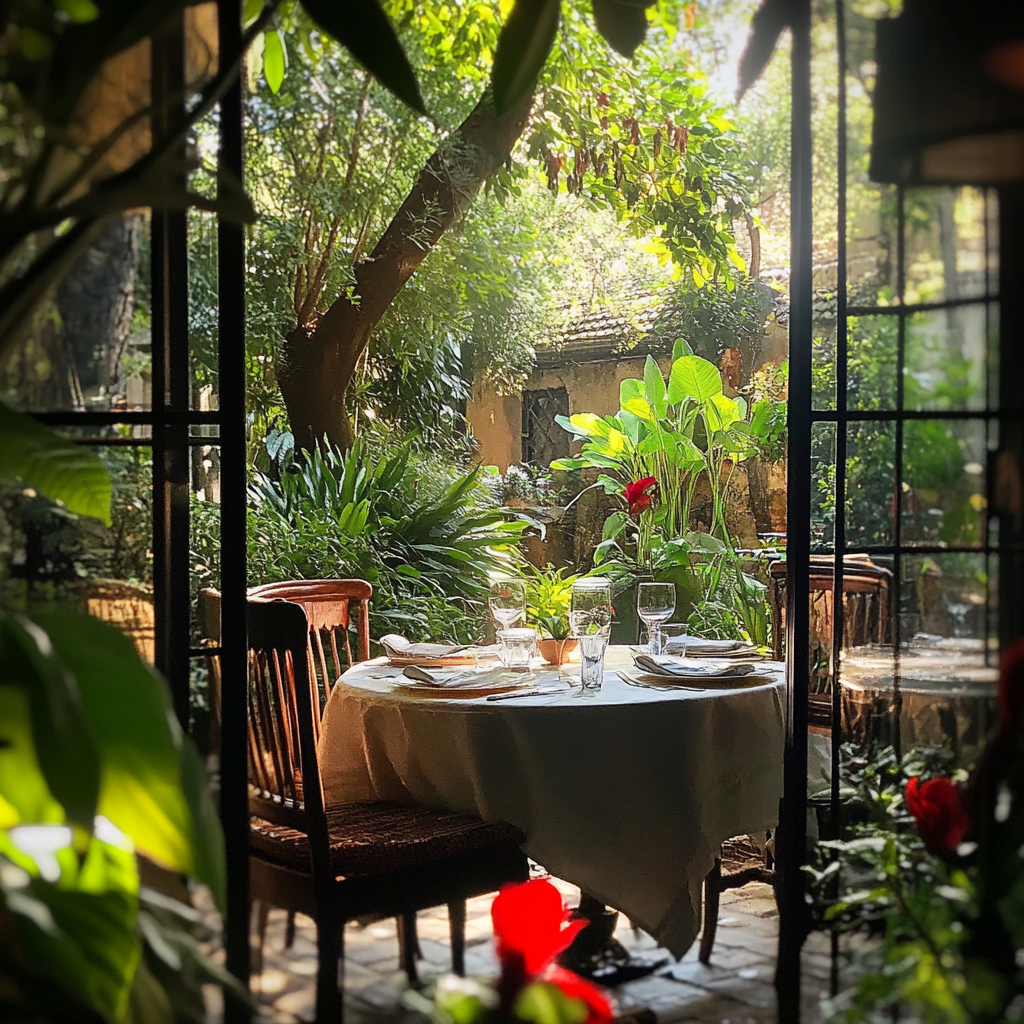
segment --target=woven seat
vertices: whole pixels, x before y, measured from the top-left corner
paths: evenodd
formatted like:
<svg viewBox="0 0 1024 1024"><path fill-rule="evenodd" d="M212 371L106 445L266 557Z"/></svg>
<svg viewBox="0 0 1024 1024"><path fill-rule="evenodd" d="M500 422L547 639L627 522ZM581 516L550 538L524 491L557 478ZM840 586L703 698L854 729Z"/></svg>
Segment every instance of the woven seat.
<svg viewBox="0 0 1024 1024"><path fill-rule="evenodd" d="M332 867L335 873L350 878L365 877L409 869L444 858L457 857L520 846L526 838L517 828L502 822L485 822L476 817L387 803L345 805L327 812ZM267 860L298 870L308 870L310 862L309 842L306 833L254 817L250 820L250 845L256 853Z"/></svg>

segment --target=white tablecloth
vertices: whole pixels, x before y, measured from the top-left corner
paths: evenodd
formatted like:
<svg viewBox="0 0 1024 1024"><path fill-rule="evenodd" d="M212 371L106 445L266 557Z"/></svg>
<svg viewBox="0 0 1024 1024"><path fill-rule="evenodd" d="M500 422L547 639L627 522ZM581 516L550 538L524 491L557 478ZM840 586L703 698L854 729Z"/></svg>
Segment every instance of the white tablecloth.
<svg viewBox="0 0 1024 1024"><path fill-rule="evenodd" d="M629 664L626 649L610 648L603 690L595 694L576 691L501 701L418 697L392 692L394 682L379 676L398 673L381 658L348 670L333 689L326 708L320 750L325 789L331 802L389 800L471 813L514 824L528 836L524 852L557 876L571 882L624 913L679 958L690 947L699 930L702 882L725 838L770 828L776 823L783 776L782 665L767 662L777 681L747 689L694 691L641 689L627 685L614 674L614 666ZM578 665L538 671L540 685L579 676Z"/></svg>

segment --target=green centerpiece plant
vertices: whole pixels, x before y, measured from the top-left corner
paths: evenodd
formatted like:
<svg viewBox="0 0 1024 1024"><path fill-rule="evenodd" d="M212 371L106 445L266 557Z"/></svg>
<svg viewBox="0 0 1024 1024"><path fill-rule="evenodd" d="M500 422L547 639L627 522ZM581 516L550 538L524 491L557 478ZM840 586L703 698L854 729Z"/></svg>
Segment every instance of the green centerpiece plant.
<svg viewBox="0 0 1024 1024"><path fill-rule="evenodd" d="M537 629L539 650L549 664L559 665L564 663L576 649L578 643L570 634L569 615L573 583L579 578L577 574L569 573L566 568L556 568L550 564L543 568L536 567L529 563L524 563L521 572L526 584L526 614L527 624Z"/></svg>
<svg viewBox="0 0 1024 1024"><path fill-rule="evenodd" d="M613 416L582 414L556 418L562 427L583 443L579 456L552 462L552 469L594 469L599 473L595 486L621 498L624 506L606 518L602 539L594 551L594 562L620 581L645 575L677 583L677 615L688 616L691 631L699 635L744 634L760 647L768 644L766 589L737 551L726 516L738 464L756 455L773 456L785 435L786 403L767 396L754 400L726 396L721 372L713 363L694 354L682 338L675 343L671 368L667 382L655 360L648 355L642 380L627 377L620 385L620 410Z"/></svg>

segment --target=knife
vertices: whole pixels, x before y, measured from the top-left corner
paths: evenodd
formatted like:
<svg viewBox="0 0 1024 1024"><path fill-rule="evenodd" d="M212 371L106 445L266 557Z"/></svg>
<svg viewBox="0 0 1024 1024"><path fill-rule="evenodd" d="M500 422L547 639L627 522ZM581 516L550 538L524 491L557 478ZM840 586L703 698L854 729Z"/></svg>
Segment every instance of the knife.
<svg viewBox="0 0 1024 1024"><path fill-rule="evenodd" d="M516 698L569 692L569 690L563 687L542 687L535 689L530 689L518 690L506 693L491 694L485 698L488 701L498 701L512 699Z"/></svg>

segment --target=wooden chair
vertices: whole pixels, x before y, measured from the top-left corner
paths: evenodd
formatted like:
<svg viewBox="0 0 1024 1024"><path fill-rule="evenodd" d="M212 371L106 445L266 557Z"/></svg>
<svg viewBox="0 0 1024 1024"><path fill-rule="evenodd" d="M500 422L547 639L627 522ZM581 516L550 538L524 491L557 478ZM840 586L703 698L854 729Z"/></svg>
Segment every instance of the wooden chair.
<svg viewBox="0 0 1024 1024"><path fill-rule="evenodd" d="M309 625L303 608L287 601L249 598L249 683L250 871L252 895L264 902L314 917L318 931L317 1021L340 1021L342 1012L339 972L345 922L362 915L401 916L442 904L449 905L454 970L464 970L464 900L528 878L528 861L518 847L526 838L509 824L486 822L471 816L386 803L354 804L325 808L316 745L318 687L309 671Z"/></svg>

